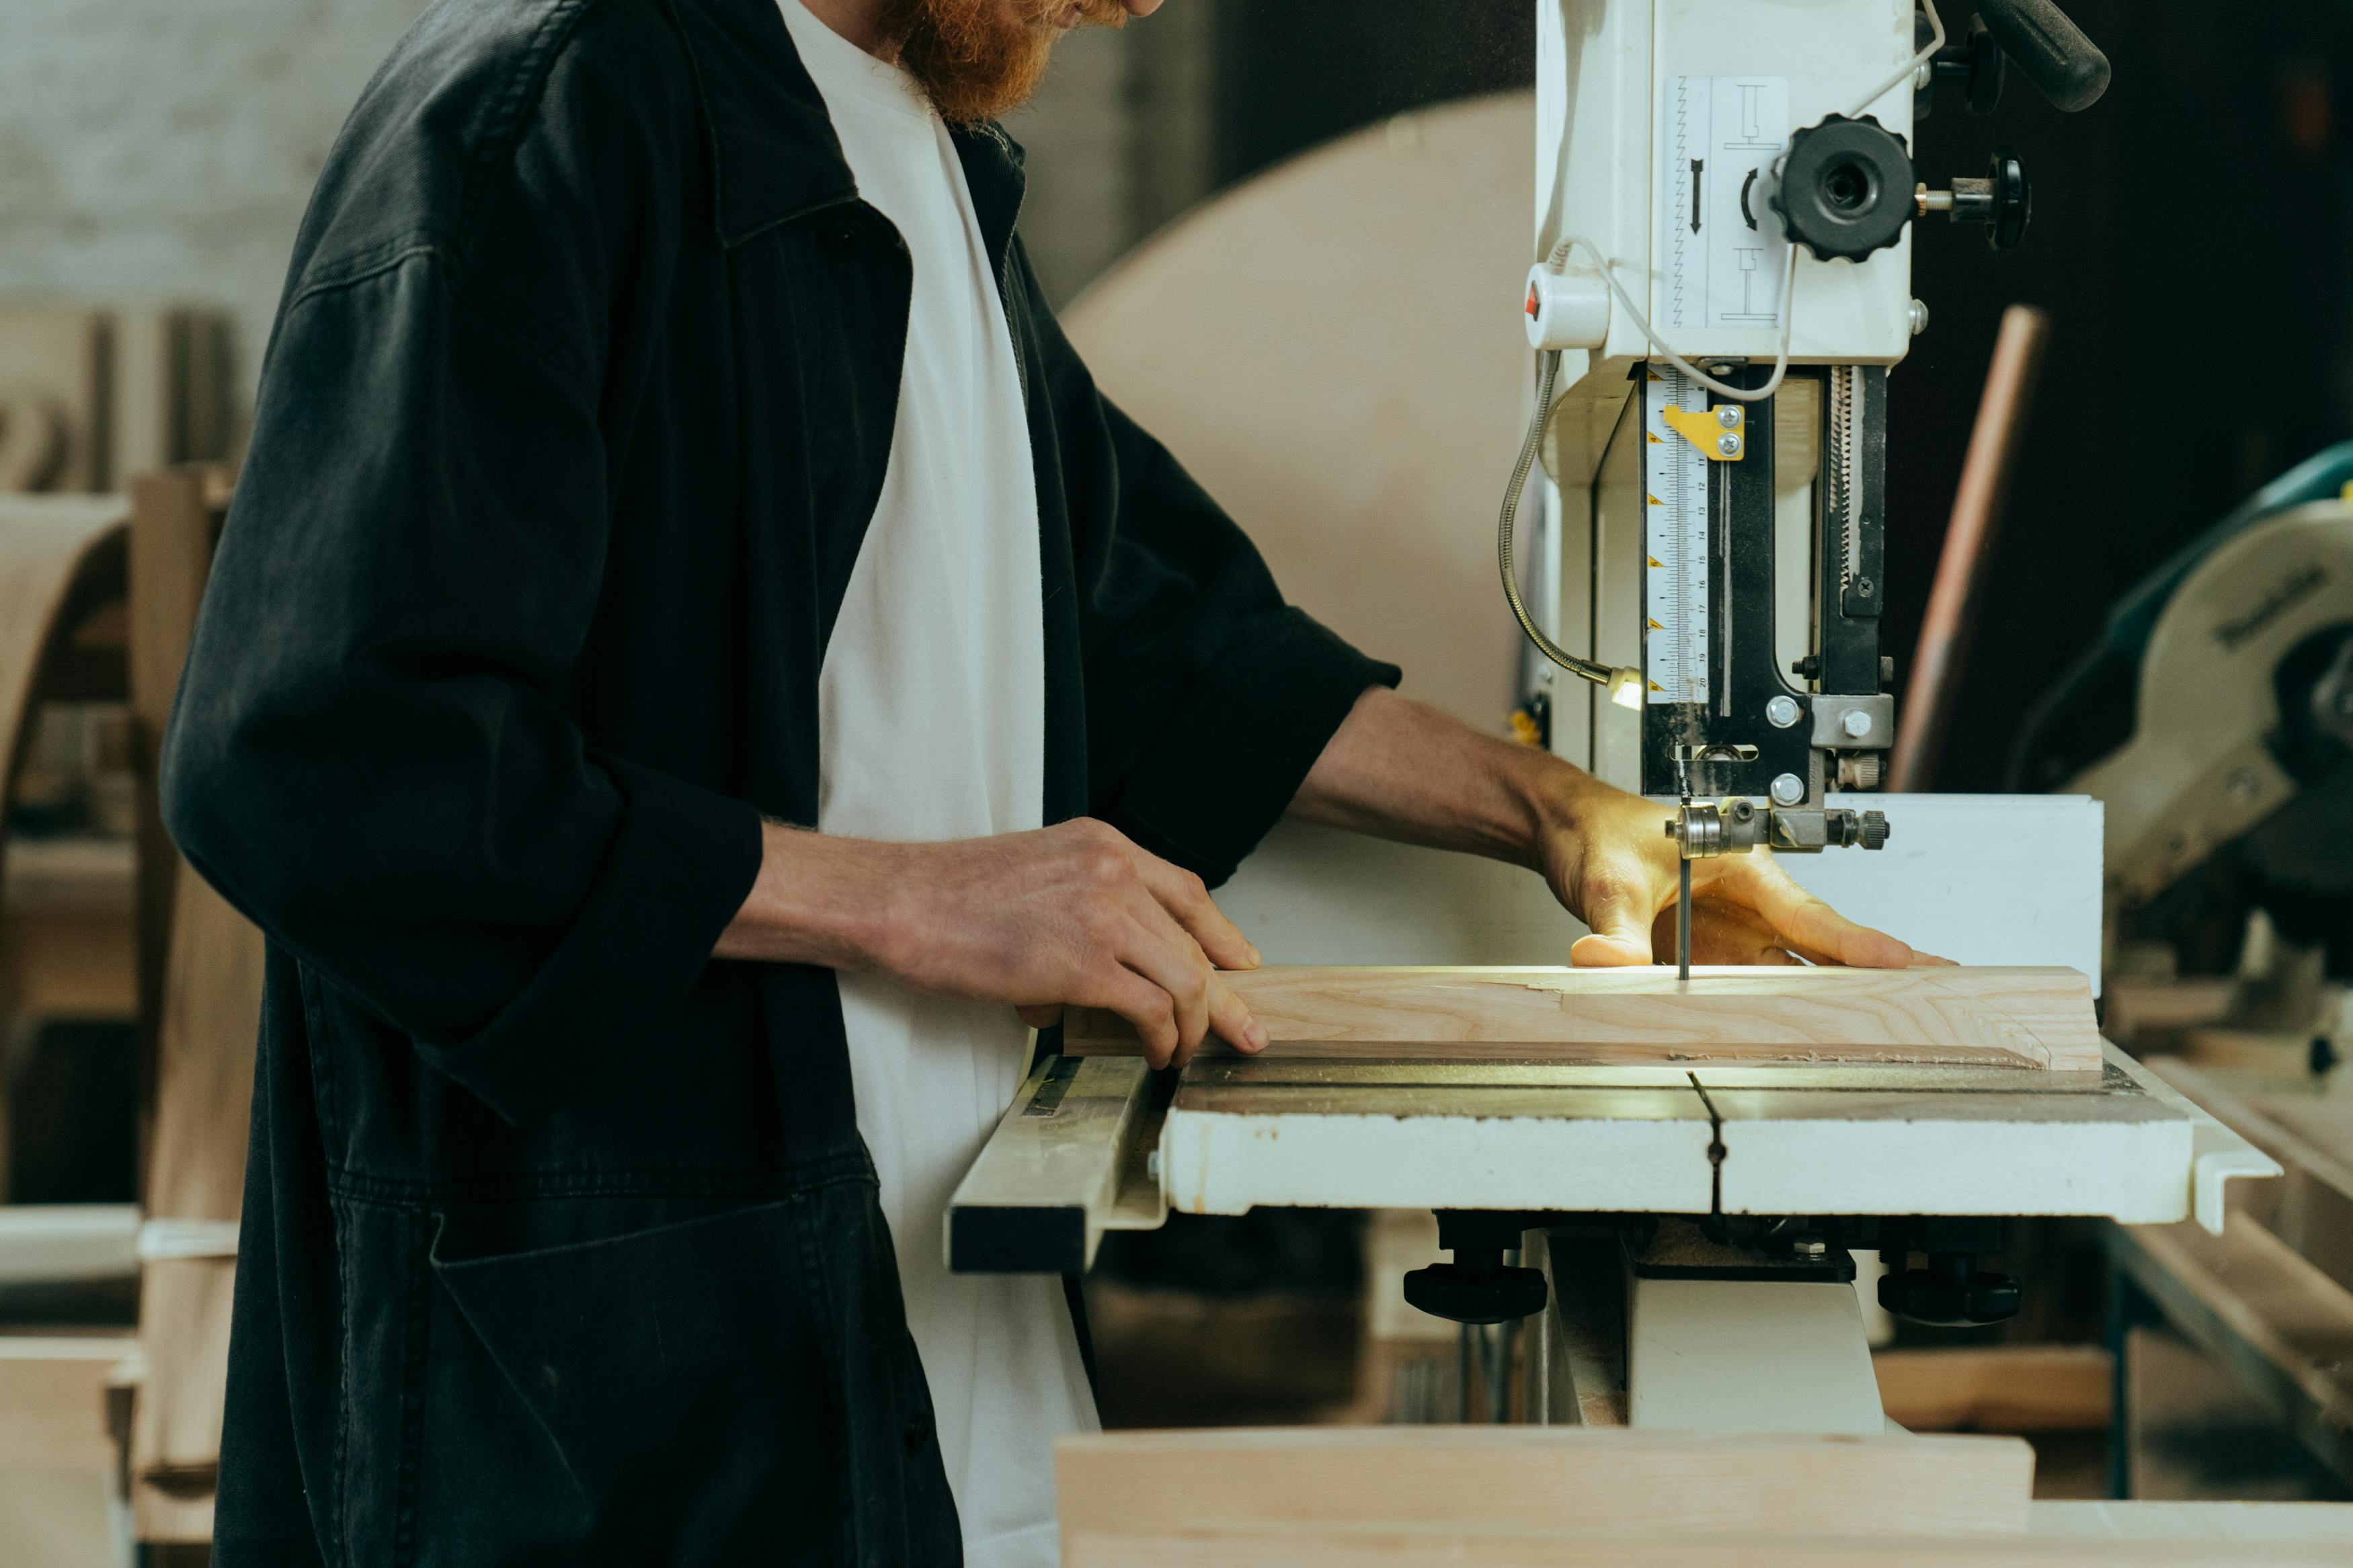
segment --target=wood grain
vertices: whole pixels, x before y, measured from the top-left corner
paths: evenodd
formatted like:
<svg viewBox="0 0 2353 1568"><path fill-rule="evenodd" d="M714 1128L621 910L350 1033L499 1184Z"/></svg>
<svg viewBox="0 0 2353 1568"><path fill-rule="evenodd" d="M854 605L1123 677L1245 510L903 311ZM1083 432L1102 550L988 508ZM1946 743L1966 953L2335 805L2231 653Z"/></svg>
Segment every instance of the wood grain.
<svg viewBox="0 0 2353 1568"><path fill-rule="evenodd" d="M136 1347L128 1334L67 1334L26 1333L0 1336L0 1468L41 1466L110 1468L118 1462L117 1447L107 1426L106 1393Z"/></svg>
<svg viewBox="0 0 2353 1568"><path fill-rule="evenodd" d="M1921 1346L1878 1351L1872 1360L1887 1419L1912 1432L1984 1432L2015 1434L2105 1430L2111 1422L2115 1361L2105 1348L2090 1345Z"/></svg>
<svg viewBox="0 0 2353 1568"><path fill-rule="evenodd" d="M1056 1443L1058 1510L1066 1544L1092 1532L1154 1539L1188 1532L1399 1527L1430 1541L1451 1530L1593 1533L1616 1528L1690 1533L2002 1535L2026 1530L2033 1453L2020 1438L1980 1436L1785 1436L1515 1426L1268 1427L1066 1436Z"/></svg>
<svg viewBox="0 0 2353 1568"><path fill-rule="evenodd" d="M153 1021L153 1100L144 1144L143 1192L151 1219L230 1222L240 1214L264 961L262 934L182 863L157 816L154 765L219 530L227 485L218 468L188 466L137 479L131 531L131 677L142 773L139 901L143 1015ZM234 1257L151 1260L142 1270L141 1338L149 1368L134 1402L130 1436L134 1530L147 1542L199 1542L208 1537L223 1418L229 1313L235 1281Z"/></svg>
<svg viewBox="0 0 2353 1568"><path fill-rule="evenodd" d="M2035 1536L1967 1539L1796 1533L1760 1538L1620 1536L1586 1527L1523 1533L1472 1528L1436 1532L1399 1525L1383 1529L1205 1531L1160 1537L1093 1531L1068 1538L1062 1568L2343 1568L2353 1533L2281 1542L2237 1542L2189 1536L2125 1540L2080 1540ZM2298 1505L2212 1504L2216 1507L2290 1507Z"/></svg>
<svg viewBox="0 0 2353 1568"><path fill-rule="evenodd" d="M1699 968L1686 985L1662 966L1624 969L1293 966L1231 973L1223 977L1270 1032L1269 1056L1580 1062L1683 1061L1885 1062L2099 1071L2100 1044L2087 978L2070 968L1929 967L1894 971L1816 967ZM1115 1014L1075 1008L1065 1024L1063 1051L1076 1056L1138 1053L1134 1030Z"/></svg>

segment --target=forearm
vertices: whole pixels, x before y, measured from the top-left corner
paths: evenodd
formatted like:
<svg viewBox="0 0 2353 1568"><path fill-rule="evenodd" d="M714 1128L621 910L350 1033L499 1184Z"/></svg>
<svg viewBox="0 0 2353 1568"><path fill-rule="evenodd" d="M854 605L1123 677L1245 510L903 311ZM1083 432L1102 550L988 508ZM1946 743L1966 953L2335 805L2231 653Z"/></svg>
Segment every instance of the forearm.
<svg viewBox="0 0 2353 1568"><path fill-rule="evenodd" d="M763 825L763 861L750 895L716 945L713 957L854 969L873 968L892 921L891 893L898 878L891 862L903 846L825 835L771 821Z"/></svg>
<svg viewBox="0 0 2353 1568"><path fill-rule="evenodd" d="M1292 819L1418 845L1473 853L1534 868L1540 868L1540 846L1598 785L1584 773L1549 753L1482 733L1437 709L1378 689L1365 692L1318 759L1287 813Z"/></svg>

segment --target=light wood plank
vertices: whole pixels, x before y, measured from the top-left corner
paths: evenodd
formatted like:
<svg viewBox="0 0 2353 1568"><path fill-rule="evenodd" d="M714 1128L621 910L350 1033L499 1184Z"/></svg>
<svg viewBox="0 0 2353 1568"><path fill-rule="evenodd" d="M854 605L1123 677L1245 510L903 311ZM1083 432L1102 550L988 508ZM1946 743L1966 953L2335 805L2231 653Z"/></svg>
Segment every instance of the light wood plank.
<svg viewBox="0 0 2353 1568"><path fill-rule="evenodd" d="M1560 1529L1532 1535L1477 1530L1434 1532L1400 1526L1378 1530L1218 1531L1162 1537L1092 1531L1068 1539L1063 1568L2343 1568L2348 1548L2334 1542L2236 1542L2199 1540L2086 1541L2025 1537L1993 1539L1783 1535L1767 1538L1627 1539L1587 1530ZM1818 1500L1818 1513L1831 1514L1846 1505L1843 1497Z"/></svg>
<svg viewBox="0 0 2353 1568"><path fill-rule="evenodd" d="M1625 969L1281 966L1224 976L1270 1033L1271 1056L1593 1062L1813 1061L1990 1065L2097 1072L2101 1049L2087 978L2071 968L1943 967L1887 971L1823 967L1701 968L1686 984L1662 966ZM1063 1050L1071 1055L1136 1055L1141 1046L1124 1018L1095 1009L1074 1009L1065 1026Z"/></svg>
<svg viewBox="0 0 2353 1568"><path fill-rule="evenodd" d="M1056 1444L1058 1507L1066 1543L1092 1532L1153 1538L1189 1532L1395 1524L1426 1535L1457 1529L1591 1533L1611 1528L1710 1532L1973 1535L2023 1532L2031 1487L2033 1454L2021 1439L1987 1436L1772 1436L1513 1426L1389 1426L1125 1433L1065 1437Z"/></svg>
<svg viewBox="0 0 2353 1568"><path fill-rule="evenodd" d="M2012 1434L2105 1430L2110 1423L2114 1362L2106 1349L2090 1345L1998 1345L1894 1349L1874 1352L1872 1362L1887 1418L1913 1432L1985 1432Z"/></svg>
<svg viewBox="0 0 2353 1568"><path fill-rule="evenodd" d="M163 832L155 805L158 749L188 647L227 498L226 474L216 467L190 466L141 477L132 487L130 663L132 707L141 742L140 907L142 1012L154 1022L154 1089L142 1175L147 1211L156 1219L233 1222L239 1218L264 958L262 935L184 864ZM142 1274L141 1333L149 1365L132 1410L130 1447L134 1530L147 1542L200 1542L208 1535L222 1424L234 1258L189 1258L149 1262Z"/></svg>
<svg viewBox="0 0 2353 1568"><path fill-rule="evenodd" d="M0 1337L0 1469L31 1466L111 1468L120 1458L107 1423L106 1393L136 1345L128 1335L51 1335L23 1333Z"/></svg>
<svg viewBox="0 0 2353 1568"><path fill-rule="evenodd" d="M2058 1500L2037 1500L2030 1509L2030 1533L2036 1536L2113 1541L2333 1543L2341 1549L2353 1549L2353 1504L2298 1501L2179 1501Z"/></svg>

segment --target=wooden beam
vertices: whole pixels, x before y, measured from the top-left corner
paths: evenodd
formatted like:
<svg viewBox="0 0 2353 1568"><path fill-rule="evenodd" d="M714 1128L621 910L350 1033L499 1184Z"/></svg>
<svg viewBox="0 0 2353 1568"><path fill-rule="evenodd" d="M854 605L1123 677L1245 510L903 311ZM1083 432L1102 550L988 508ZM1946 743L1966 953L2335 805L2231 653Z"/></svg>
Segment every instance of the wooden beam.
<svg viewBox="0 0 2353 1568"><path fill-rule="evenodd" d="M1698 968L1687 984L1663 967L1614 969L1296 966L1232 973L1224 977L1270 1032L1270 1056L1579 1062L1880 1062L2099 1071L2100 1042L2087 979L2073 968L1940 967L1890 971L1823 967ZM1070 1055L1135 1055L1141 1048L1134 1030L1115 1014L1075 1008L1065 1025L1063 1050Z"/></svg>
<svg viewBox="0 0 2353 1568"><path fill-rule="evenodd" d="M1512 1426L1271 1427L1066 1436L1056 1444L1058 1509L1066 1544L1092 1533L1157 1539L1194 1531L1375 1528L1391 1522L1426 1541L1455 1529L1587 1534L1609 1527L1696 1533L2000 1535L2026 1530L2033 1453L2020 1438L1980 1436L1825 1437Z"/></svg>
<svg viewBox="0 0 2353 1568"><path fill-rule="evenodd" d="M1982 1432L2021 1434L2105 1430L2110 1424L2115 1368L2109 1351L2094 1345L1923 1346L1879 1351L1872 1360L1887 1419L1912 1432Z"/></svg>
<svg viewBox="0 0 2353 1568"><path fill-rule="evenodd" d="M1474 1529L1435 1533L1399 1526L1384 1529L1207 1531L1164 1537L1092 1531L1068 1539L1062 1568L2342 1568L2348 1537L2278 1542L2223 1542L2189 1536L2134 1540L2076 1540L2025 1536L2000 1540L1798 1534L1757 1538L1633 1538L1590 1528L1525 1533ZM1819 1500L1823 1514L1845 1506L1841 1497ZM2297 1505L2222 1504L2226 1507L2293 1507Z"/></svg>
<svg viewBox="0 0 2353 1568"><path fill-rule="evenodd" d="M137 1346L129 1334L25 1334L0 1336L0 1469L50 1466L113 1469L120 1457L107 1423L107 1392Z"/></svg>

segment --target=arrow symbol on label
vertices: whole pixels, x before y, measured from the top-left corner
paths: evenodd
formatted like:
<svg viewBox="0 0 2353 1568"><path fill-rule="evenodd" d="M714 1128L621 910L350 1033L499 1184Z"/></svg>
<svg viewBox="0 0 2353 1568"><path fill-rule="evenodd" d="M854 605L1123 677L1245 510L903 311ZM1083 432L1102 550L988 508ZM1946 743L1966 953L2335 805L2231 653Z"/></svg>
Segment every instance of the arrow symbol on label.
<svg viewBox="0 0 2353 1568"><path fill-rule="evenodd" d="M1690 224L1691 231L1695 234L1700 231L1702 225L1702 176L1704 161L1698 159L1690 160L1692 182L1692 207Z"/></svg>

